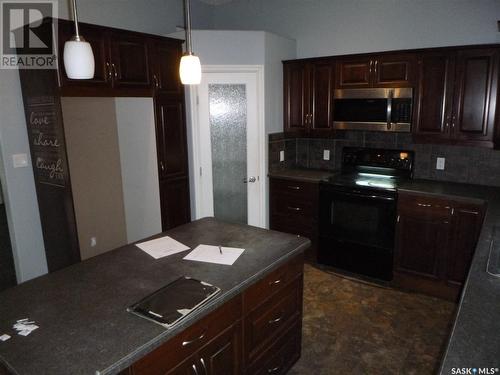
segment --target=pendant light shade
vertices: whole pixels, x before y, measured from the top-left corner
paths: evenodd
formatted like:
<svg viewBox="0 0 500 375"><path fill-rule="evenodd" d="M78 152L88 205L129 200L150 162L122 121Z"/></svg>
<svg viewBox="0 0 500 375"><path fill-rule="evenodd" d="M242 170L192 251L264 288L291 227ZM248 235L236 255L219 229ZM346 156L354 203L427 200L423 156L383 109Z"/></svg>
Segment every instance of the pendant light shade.
<svg viewBox="0 0 500 375"><path fill-rule="evenodd" d="M71 79L91 79L94 77L95 67L95 62L93 52L90 43L86 42L84 38L79 35L78 17L77 13L76 0L72 0L74 20L75 24L75 36L65 43L63 56L66 75Z"/></svg>
<svg viewBox="0 0 500 375"><path fill-rule="evenodd" d="M200 59L195 55L190 54L186 54L181 57L180 68L179 70L180 74L181 82L186 85L193 85L200 84L201 80L201 66Z"/></svg>
<svg viewBox="0 0 500 375"><path fill-rule="evenodd" d="M179 71L180 77L182 84L189 85L193 85L200 84L201 80L201 66L200 59L192 53L191 31L190 8L190 4L189 0L185 0L184 4L185 18L186 44L186 53L182 57L180 63Z"/></svg>

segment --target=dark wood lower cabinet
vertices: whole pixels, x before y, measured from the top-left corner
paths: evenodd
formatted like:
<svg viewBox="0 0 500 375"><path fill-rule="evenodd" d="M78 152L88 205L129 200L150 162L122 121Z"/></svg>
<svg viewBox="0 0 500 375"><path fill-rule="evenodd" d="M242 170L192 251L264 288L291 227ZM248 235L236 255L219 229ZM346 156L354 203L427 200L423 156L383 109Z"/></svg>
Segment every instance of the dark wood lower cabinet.
<svg viewBox="0 0 500 375"><path fill-rule="evenodd" d="M394 270L394 280L397 285L409 289L452 300L456 300L459 295L468 272L483 220L484 205L417 194L399 193L398 202L398 218Z"/></svg>
<svg viewBox="0 0 500 375"><path fill-rule="evenodd" d="M262 374L285 374L300 357L301 349L302 303L303 287L303 256L299 255L278 268L243 292L226 303L141 359L120 374L125 375L215 375Z"/></svg>
<svg viewBox="0 0 500 375"><path fill-rule="evenodd" d="M318 234L318 217L319 195L319 187L317 183L290 180L275 178L270 178L270 193L269 197L270 211L270 229L300 235L309 238L313 244L307 256L315 260Z"/></svg>

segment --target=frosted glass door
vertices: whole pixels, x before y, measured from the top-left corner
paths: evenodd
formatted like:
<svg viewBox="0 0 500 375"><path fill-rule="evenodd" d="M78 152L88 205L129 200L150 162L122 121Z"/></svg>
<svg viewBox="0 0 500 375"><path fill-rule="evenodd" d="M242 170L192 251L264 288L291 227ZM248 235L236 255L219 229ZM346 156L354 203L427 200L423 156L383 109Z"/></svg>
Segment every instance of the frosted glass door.
<svg viewBox="0 0 500 375"><path fill-rule="evenodd" d="M214 215L218 219L230 222L247 223L247 187L246 183L247 169L247 109L246 86L242 84L208 84L209 102L209 120L211 147Z"/></svg>
<svg viewBox="0 0 500 375"><path fill-rule="evenodd" d="M262 111L258 104L257 93L257 75L253 72L221 72L203 72L201 84L195 88L197 99L195 118L194 158L199 161L199 175L194 175L196 218L200 218L213 216L220 220L235 223L243 223L256 226L265 226L263 203L264 192L260 177L261 164L265 154L263 139L259 134L259 115Z"/></svg>

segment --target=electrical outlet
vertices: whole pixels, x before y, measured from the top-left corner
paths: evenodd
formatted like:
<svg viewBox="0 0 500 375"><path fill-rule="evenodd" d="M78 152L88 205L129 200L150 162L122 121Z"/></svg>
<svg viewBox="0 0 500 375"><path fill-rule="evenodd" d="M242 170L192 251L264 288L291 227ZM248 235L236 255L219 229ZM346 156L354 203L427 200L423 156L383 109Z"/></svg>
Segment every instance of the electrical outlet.
<svg viewBox="0 0 500 375"><path fill-rule="evenodd" d="M91 237L90 241L90 245L91 247L95 247L97 244L97 242L96 237Z"/></svg>
<svg viewBox="0 0 500 375"><path fill-rule="evenodd" d="M281 150L279 153L279 158L280 162L284 162L285 160L285 154L284 150Z"/></svg>
<svg viewBox="0 0 500 375"><path fill-rule="evenodd" d="M323 150L323 160L330 160L330 150Z"/></svg>
<svg viewBox="0 0 500 375"><path fill-rule="evenodd" d="M436 162L436 169L439 170L444 170L445 168L445 158L443 157L437 157Z"/></svg>

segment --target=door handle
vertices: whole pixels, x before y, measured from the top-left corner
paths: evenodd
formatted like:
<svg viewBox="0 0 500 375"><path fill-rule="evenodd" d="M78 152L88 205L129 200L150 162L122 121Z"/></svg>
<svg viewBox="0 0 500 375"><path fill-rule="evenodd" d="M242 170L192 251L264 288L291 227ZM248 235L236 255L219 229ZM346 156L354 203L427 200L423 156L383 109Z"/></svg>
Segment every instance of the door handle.
<svg viewBox="0 0 500 375"><path fill-rule="evenodd" d="M255 183L257 180L258 179L254 176L251 176L251 177L247 179L246 176L243 180L243 183L247 183L247 182L251 183Z"/></svg>

